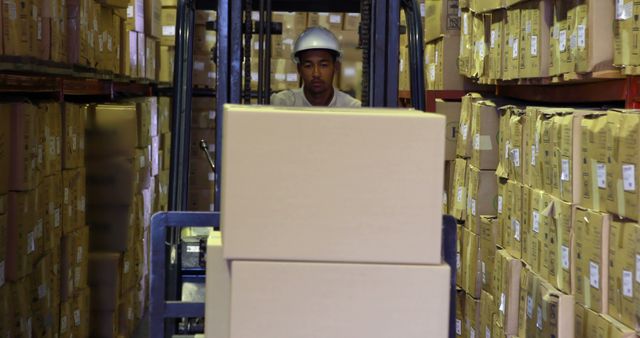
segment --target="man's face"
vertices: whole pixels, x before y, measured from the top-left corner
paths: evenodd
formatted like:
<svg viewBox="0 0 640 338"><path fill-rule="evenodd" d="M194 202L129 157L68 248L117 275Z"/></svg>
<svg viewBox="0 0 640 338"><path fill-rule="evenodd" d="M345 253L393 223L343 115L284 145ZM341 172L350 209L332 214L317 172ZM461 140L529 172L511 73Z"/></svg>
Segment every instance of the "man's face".
<svg viewBox="0 0 640 338"><path fill-rule="evenodd" d="M336 63L333 56L329 51L320 49L314 49L299 53L299 58L298 71L304 83L305 89L313 93L319 94L331 90L333 86L333 80L336 67Z"/></svg>

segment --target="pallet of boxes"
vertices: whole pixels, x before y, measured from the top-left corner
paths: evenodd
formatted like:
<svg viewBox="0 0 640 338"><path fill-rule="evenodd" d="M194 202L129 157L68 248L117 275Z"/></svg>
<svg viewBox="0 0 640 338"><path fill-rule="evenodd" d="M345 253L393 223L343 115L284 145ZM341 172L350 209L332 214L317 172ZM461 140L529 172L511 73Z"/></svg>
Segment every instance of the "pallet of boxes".
<svg viewBox="0 0 640 338"><path fill-rule="evenodd" d="M443 168L434 159L443 159L444 119L438 116L395 110L360 112L337 111L329 116L322 110L299 110L283 108L225 106L224 152L232 155L223 164L225 172L236 174L223 177L223 186L227 187L223 196L221 227L224 244L221 248L219 234L212 234L208 242L207 275L217 276L207 280L206 335L236 337L300 337L312 330L322 337L446 337L448 330L448 311L451 270L441 259L442 221L439 202L441 194L430 187L442 183ZM379 127L383 123L393 135L384 140L379 137ZM249 137L257 126L261 129L261 140ZM352 128L359 128L358 138L352 137ZM378 163L381 156L389 161Z"/></svg>
<svg viewBox="0 0 640 338"><path fill-rule="evenodd" d="M156 184L160 170L158 143L158 115L157 98L151 97L124 103L91 105L87 109L87 219L89 226L89 284L91 288L91 335L101 337L130 336L143 315L147 304L149 260L149 225L153 208L161 203L154 201L161 196L156 194Z"/></svg>

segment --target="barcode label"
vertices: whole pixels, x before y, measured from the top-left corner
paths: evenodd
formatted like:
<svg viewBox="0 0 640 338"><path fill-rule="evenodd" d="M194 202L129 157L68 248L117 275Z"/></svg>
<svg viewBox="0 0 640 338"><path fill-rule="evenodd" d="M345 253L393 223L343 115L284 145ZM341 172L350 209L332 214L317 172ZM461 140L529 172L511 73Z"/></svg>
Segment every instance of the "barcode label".
<svg viewBox="0 0 640 338"><path fill-rule="evenodd" d="M538 233L539 233L539 230L540 216L538 211L534 210L532 213L532 228L533 232Z"/></svg>
<svg viewBox="0 0 640 338"><path fill-rule="evenodd" d="M562 52L566 51L566 36L567 34L566 30L563 30L559 32L559 50Z"/></svg>
<svg viewBox="0 0 640 338"><path fill-rule="evenodd" d="M590 272L590 284L593 288L598 289L599 289L599 277L600 275L599 270L599 266L598 264L591 261L589 262Z"/></svg>
<svg viewBox="0 0 640 338"><path fill-rule="evenodd" d="M597 163L596 167L597 175L597 180L598 188L602 189L606 189L606 173L607 175L606 165L603 163Z"/></svg>
<svg viewBox="0 0 640 338"><path fill-rule="evenodd" d="M562 254L562 268L566 270L568 270L570 266L570 255L569 248L563 245L561 248Z"/></svg>
<svg viewBox="0 0 640 338"><path fill-rule="evenodd" d="M569 160L567 159L562 159L561 162L561 180L564 181L569 181L570 179Z"/></svg>
<svg viewBox="0 0 640 338"><path fill-rule="evenodd" d="M623 270L622 276L623 284L623 295L626 297L632 298L633 296L633 280L632 273L629 271Z"/></svg>
<svg viewBox="0 0 640 338"><path fill-rule="evenodd" d="M624 191L635 191L636 187L635 178L635 166L631 164L627 164L622 166L623 176L623 181Z"/></svg>
<svg viewBox="0 0 640 338"><path fill-rule="evenodd" d="M500 194L498 197L498 213L501 214L502 214L503 210L503 198Z"/></svg>
<svg viewBox="0 0 640 338"><path fill-rule="evenodd" d="M529 318L533 318L533 300L531 296L527 296L527 317Z"/></svg>
<svg viewBox="0 0 640 338"><path fill-rule="evenodd" d="M532 37L531 35L531 45L530 50L531 56L537 56L538 54L538 43L537 36L533 35Z"/></svg>
<svg viewBox="0 0 640 338"><path fill-rule="evenodd" d="M579 48L583 50L586 46L586 26L584 25L579 25L577 26L578 38L577 43Z"/></svg>
<svg viewBox="0 0 640 338"><path fill-rule="evenodd" d="M514 233L514 238L518 241L522 240L521 239L521 232L520 223L517 219L513 219L512 222L512 226Z"/></svg>

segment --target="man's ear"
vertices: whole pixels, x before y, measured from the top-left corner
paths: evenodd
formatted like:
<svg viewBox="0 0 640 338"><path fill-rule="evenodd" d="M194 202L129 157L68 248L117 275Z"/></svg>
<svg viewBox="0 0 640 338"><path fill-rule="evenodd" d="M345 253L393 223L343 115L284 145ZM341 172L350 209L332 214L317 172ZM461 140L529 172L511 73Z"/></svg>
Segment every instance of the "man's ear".
<svg viewBox="0 0 640 338"><path fill-rule="evenodd" d="M340 73L341 67L341 62L337 60L334 63L335 72L338 73Z"/></svg>

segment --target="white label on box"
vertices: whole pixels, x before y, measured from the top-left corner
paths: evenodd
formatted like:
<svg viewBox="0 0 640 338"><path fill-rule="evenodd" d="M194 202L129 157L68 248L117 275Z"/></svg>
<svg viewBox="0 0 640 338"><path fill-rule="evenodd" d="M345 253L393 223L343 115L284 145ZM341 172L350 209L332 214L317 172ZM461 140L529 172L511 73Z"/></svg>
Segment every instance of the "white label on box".
<svg viewBox="0 0 640 338"><path fill-rule="evenodd" d="M505 144L505 158L507 159L509 158L510 148L510 143L508 140Z"/></svg>
<svg viewBox="0 0 640 338"><path fill-rule="evenodd" d="M83 254L83 248L84 247L80 246L77 248L76 259L76 263L79 264L82 262Z"/></svg>
<svg viewBox="0 0 640 338"><path fill-rule="evenodd" d="M39 17L37 19L37 40L42 40L42 19L43 18Z"/></svg>
<svg viewBox="0 0 640 338"><path fill-rule="evenodd" d="M479 134L475 134L473 140L473 149L476 150L480 150L480 136Z"/></svg>
<svg viewBox="0 0 640 338"><path fill-rule="evenodd" d="M489 327L487 325L485 328L485 338L491 338L491 331Z"/></svg>
<svg viewBox="0 0 640 338"><path fill-rule="evenodd" d="M478 44L478 49L479 57L480 59L484 59L485 55L485 45L484 41L479 41Z"/></svg>
<svg viewBox="0 0 640 338"><path fill-rule="evenodd" d="M532 26L531 21L527 21L525 27L525 33L530 34L532 30Z"/></svg>
<svg viewBox="0 0 640 338"><path fill-rule="evenodd" d="M481 261L481 267L482 283L485 284L487 283L486 278L486 269L485 262L483 261Z"/></svg>
<svg viewBox="0 0 640 338"><path fill-rule="evenodd" d="M286 76L286 81L289 82L297 82L298 80L298 74L296 73L288 73Z"/></svg>
<svg viewBox="0 0 640 338"><path fill-rule="evenodd" d="M505 305L506 300L506 296L505 293L501 293L500 303L499 310L501 312L504 314L505 313L505 309L506 303Z"/></svg>
<svg viewBox="0 0 640 338"><path fill-rule="evenodd" d="M515 148L512 150L513 156L513 162L515 166L516 167L520 167L520 159L519 148Z"/></svg>
<svg viewBox="0 0 640 338"><path fill-rule="evenodd" d="M211 182L215 181L215 173L210 172L209 174L208 172L208 181L212 181Z"/></svg>
<svg viewBox="0 0 640 338"><path fill-rule="evenodd" d="M124 262L124 267L123 269L125 274L129 272L129 262L127 261Z"/></svg>
<svg viewBox="0 0 640 338"><path fill-rule="evenodd" d="M520 241L521 237L521 232L520 223L517 219L513 219L512 222L512 226L514 233L514 238L518 241Z"/></svg>
<svg viewBox="0 0 640 338"><path fill-rule="evenodd" d="M532 145L531 150L531 164L532 166L536 166L536 149L535 145Z"/></svg>
<svg viewBox="0 0 640 338"><path fill-rule="evenodd" d="M573 32L570 37L570 49L573 51L577 49L577 37L576 32Z"/></svg>
<svg viewBox="0 0 640 338"><path fill-rule="evenodd" d="M216 118L216 112L215 110L211 110L208 115L209 119L213 119L212 120Z"/></svg>
<svg viewBox="0 0 640 338"><path fill-rule="evenodd" d="M80 212L84 212L85 211L85 207L86 203L85 196L81 196L79 200L78 201L78 205L77 207Z"/></svg>
<svg viewBox="0 0 640 338"><path fill-rule="evenodd" d="M561 252L562 257L560 258L562 258L561 263L562 261L562 268L566 270L568 270L570 266L570 255L569 248L563 245L561 247L562 254Z"/></svg>
<svg viewBox="0 0 640 338"><path fill-rule="evenodd" d="M329 18L329 22L333 24L337 24L341 23L341 16L339 15L330 15Z"/></svg>
<svg viewBox="0 0 640 338"><path fill-rule="evenodd" d="M461 320L457 319L456 320L456 335L461 336L462 334L462 325Z"/></svg>
<svg viewBox="0 0 640 338"><path fill-rule="evenodd" d="M457 198L457 202L462 202L464 189L463 187L458 187L457 191L457 195L456 200Z"/></svg>
<svg viewBox="0 0 640 338"><path fill-rule="evenodd" d="M468 15L463 15L463 32L466 36L467 35L469 34L468 23Z"/></svg>
<svg viewBox="0 0 640 338"><path fill-rule="evenodd" d="M445 204L446 206L448 199L447 193L445 190L443 193L443 204Z"/></svg>
<svg viewBox="0 0 640 338"><path fill-rule="evenodd" d="M356 74L356 68L354 67L344 67L344 69L343 71L345 76L355 76ZM297 73L292 73L295 74L296 80L297 82Z"/></svg>
<svg viewBox="0 0 640 338"><path fill-rule="evenodd" d="M519 39L517 38L513 38L512 45L512 55L513 59L517 59L519 54Z"/></svg>
<svg viewBox="0 0 640 338"><path fill-rule="evenodd" d="M636 255L636 282L640 283L640 255Z"/></svg>
<svg viewBox="0 0 640 338"><path fill-rule="evenodd" d="M578 38L577 42L578 46L580 49L584 49L586 46L586 26L584 25L578 25L577 28L577 32Z"/></svg>
<svg viewBox="0 0 640 338"><path fill-rule="evenodd" d="M421 3L420 5L420 9L421 17L425 17L426 15L426 7L424 3Z"/></svg>
<svg viewBox="0 0 640 338"><path fill-rule="evenodd" d="M68 204L69 202L69 189L65 187L64 190L64 204Z"/></svg>
<svg viewBox="0 0 640 338"><path fill-rule="evenodd" d="M531 56L536 56L538 55L537 51L538 47L538 43L537 36L533 35L531 37L531 43L530 50Z"/></svg>
<svg viewBox="0 0 640 338"><path fill-rule="evenodd" d="M4 285L5 281L5 261L0 261L0 286Z"/></svg>
<svg viewBox="0 0 640 338"><path fill-rule="evenodd" d="M476 201L475 199L471 199L471 212L473 216L476 216Z"/></svg>
<svg viewBox="0 0 640 338"><path fill-rule="evenodd" d="M132 308L128 308L128 320L131 320L129 321L133 320L133 312Z"/></svg>
<svg viewBox="0 0 640 338"><path fill-rule="evenodd" d="M286 75L282 73L276 73L275 76L274 76L276 80L281 81L285 81L286 79Z"/></svg>
<svg viewBox="0 0 640 338"><path fill-rule="evenodd" d="M134 16L134 9L133 5L129 5L127 8L127 18L133 18Z"/></svg>
<svg viewBox="0 0 640 338"><path fill-rule="evenodd" d="M193 63L193 66L194 70L200 71L204 71L205 66L204 62L198 61L197 61Z"/></svg>
<svg viewBox="0 0 640 338"><path fill-rule="evenodd" d="M60 218L61 220L60 213L60 209L58 208L56 208L54 212L54 228L58 228L60 225Z"/></svg>
<svg viewBox="0 0 640 338"><path fill-rule="evenodd" d="M73 312L74 318L75 326L80 326L81 322L80 310L74 310L74 314Z"/></svg>
<svg viewBox="0 0 640 338"><path fill-rule="evenodd" d="M258 72L251 72L251 81L254 82L258 81L259 79L259 77Z"/></svg>
<svg viewBox="0 0 640 338"><path fill-rule="evenodd" d="M495 48L496 35L496 31L494 30L492 30L490 34L490 47L491 49Z"/></svg>
<svg viewBox="0 0 640 338"><path fill-rule="evenodd" d="M429 67L429 76L431 81L435 81L436 79L436 64L430 64Z"/></svg>
<svg viewBox="0 0 640 338"><path fill-rule="evenodd" d="M468 124L464 123L466 124L462 124L460 130L461 128L461 135L463 140L466 140L468 135Z"/></svg>
<svg viewBox="0 0 640 338"><path fill-rule="evenodd" d="M42 284L40 285L39 285L37 289L38 293L38 299L41 299L45 297L46 295L46 285Z"/></svg>
<svg viewBox="0 0 640 338"><path fill-rule="evenodd" d="M625 0L617 0L616 3L616 19L619 20L626 20L632 17L633 9L633 2L629 2L625 3Z"/></svg>
<svg viewBox="0 0 640 338"><path fill-rule="evenodd" d="M459 270L461 269L461 256L459 252L458 251L456 258L456 269Z"/></svg>
<svg viewBox="0 0 640 338"><path fill-rule="evenodd" d="M540 217L539 213L537 210L533 210L532 215L532 228L533 232L538 233L539 233L539 229Z"/></svg>
<svg viewBox="0 0 640 338"><path fill-rule="evenodd" d="M600 279L599 265L597 264L592 261L589 262L590 274L590 286L596 289L599 289L599 277Z"/></svg>
<svg viewBox="0 0 640 338"><path fill-rule="evenodd" d="M111 35L108 35L107 38L107 45L108 51L112 51L113 49L113 39Z"/></svg>
<svg viewBox="0 0 640 338"><path fill-rule="evenodd" d="M567 34L566 30L563 30L559 32L559 50L562 52L566 51L566 36Z"/></svg>
<svg viewBox="0 0 640 338"><path fill-rule="evenodd" d="M165 36L175 36L176 29L175 25L168 25L162 27L162 35Z"/></svg>
<svg viewBox="0 0 640 338"><path fill-rule="evenodd" d="M542 330L543 326L542 323L543 315L541 306L538 306L537 309L537 314L536 327L540 330Z"/></svg>
<svg viewBox="0 0 640 338"><path fill-rule="evenodd" d="M435 51L434 56L434 63L437 64L439 59L439 55L438 51Z"/></svg>
<svg viewBox="0 0 640 338"><path fill-rule="evenodd" d="M527 317L529 318L533 318L533 300L531 296L527 295Z"/></svg>
<svg viewBox="0 0 640 338"><path fill-rule="evenodd" d="M602 163L597 163L596 166L597 176L597 180L598 188L605 189L606 189L606 164Z"/></svg>
<svg viewBox="0 0 640 338"><path fill-rule="evenodd" d="M403 72L404 70L404 61L405 60L401 59L400 58L399 67L400 72Z"/></svg>
<svg viewBox="0 0 640 338"><path fill-rule="evenodd" d="M13 0L4 0L4 5L8 8L9 16L10 20L16 20L17 18L17 14L15 1Z"/></svg>
<svg viewBox="0 0 640 338"><path fill-rule="evenodd" d="M563 181L569 181L570 179L569 160L567 159L562 159L561 162L561 175L560 179Z"/></svg>
<svg viewBox="0 0 640 338"><path fill-rule="evenodd" d="M470 331L470 338L475 338L475 331L471 326Z"/></svg>
<svg viewBox="0 0 640 338"><path fill-rule="evenodd" d="M258 42L254 42L254 50L259 50L260 46L260 43Z"/></svg>
<svg viewBox="0 0 640 338"><path fill-rule="evenodd" d="M67 326L67 318L66 316L62 316L60 324L61 333L62 333L66 332Z"/></svg>
<svg viewBox="0 0 640 338"><path fill-rule="evenodd" d="M500 195L498 197L498 206L497 210L499 214L502 214L503 208L503 197L504 196Z"/></svg>
<svg viewBox="0 0 640 338"><path fill-rule="evenodd" d="M260 13L257 11L252 11L251 14L251 19L254 21L259 21L260 19Z"/></svg>
<svg viewBox="0 0 640 338"><path fill-rule="evenodd" d="M623 284L623 296L628 297L632 298L633 296L633 277L631 272L629 271L623 270L622 276Z"/></svg>
<svg viewBox="0 0 640 338"><path fill-rule="evenodd" d="M636 187L635 180L635 166L632 164L623 164L622 167L623 181L624 191L635 191Z"/></svg>
<svg viewBox="0 0 640 338"><path fill-rule="evenodd" d="M200 248L199 245L188 245L186 249L187 252L190 253L198 253L200 252Z"/></svg>
<svg viewBox="0 0 640 338"><path fill-rule="evenodd" d="M27 254L29 254L35 251L35 241L34 234L33 232L29 232L27 236Z"/></svg>

